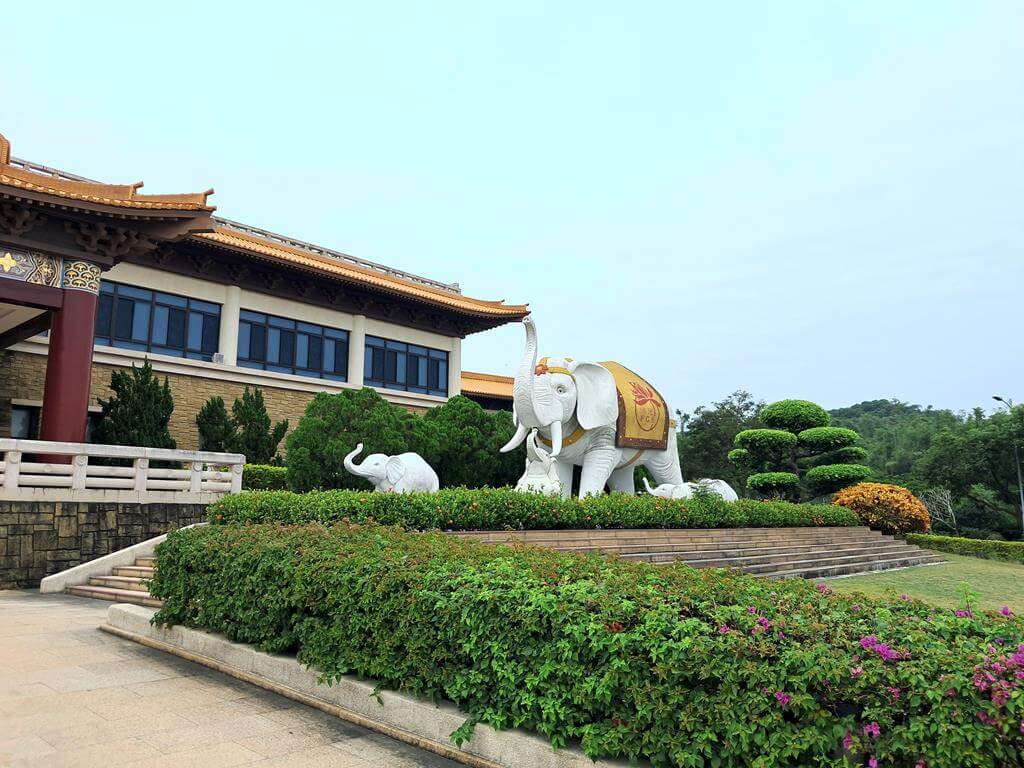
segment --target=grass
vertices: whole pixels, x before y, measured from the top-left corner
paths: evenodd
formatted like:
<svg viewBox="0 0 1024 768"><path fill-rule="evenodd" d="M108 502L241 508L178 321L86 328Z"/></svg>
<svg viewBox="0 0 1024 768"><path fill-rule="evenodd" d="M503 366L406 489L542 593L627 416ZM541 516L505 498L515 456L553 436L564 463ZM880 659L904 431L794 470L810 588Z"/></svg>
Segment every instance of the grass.
<svg viewBox="0 0 1024 768"><path fill-rule="evenodd" d="M1024 613L1024 565L943 553L938 553L950 562L938 565L915 567L860 576L827 580L829 584L836 592L849 593L858 592L875 597L906 594L937 606L954 609L961 606L961 584L966 581L972 590L980 596L980 608L997 611L1001 606L1007 605L1018 614Z"/></svg>

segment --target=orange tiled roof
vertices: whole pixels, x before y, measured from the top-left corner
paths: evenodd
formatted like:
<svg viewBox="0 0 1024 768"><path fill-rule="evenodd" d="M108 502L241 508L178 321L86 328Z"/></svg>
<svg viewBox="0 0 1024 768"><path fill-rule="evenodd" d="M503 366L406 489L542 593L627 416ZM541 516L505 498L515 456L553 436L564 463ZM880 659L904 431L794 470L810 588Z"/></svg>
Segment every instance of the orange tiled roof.
<svg viewBox="0 0 1024 768"><path fill-rule="evenodd" d="M372 286L381 290L472 314L517 319L530 313L527 305L507 305L502 301L489 301L467 297L452 290L445 290L387 274L362 266L265 239L227 226L217 226L213 232L203 232L192 235L193 239L242 251L273 262L288 264L349 282Z"/></svg>
<svg viewBox="0 0 1024 768"><path fill-rule="evenodd" d="M17 160L18 165L12 164L9 142L0 134L0 186L73 200L121 208L174 211L211 211L215 208L207 204L207 198L214 190L197 193L157 195L138 194L138 189L143 186L142 182L126 185L105 184L54 174L42 173Z"/></svg>
<svg viewBox="0 0 1024 768"><path fill-rule="evenodd" d="M473 372L462 370L461 375L461 392L490 397L512 399L512 389L514 381L513 377Z"/></svg>

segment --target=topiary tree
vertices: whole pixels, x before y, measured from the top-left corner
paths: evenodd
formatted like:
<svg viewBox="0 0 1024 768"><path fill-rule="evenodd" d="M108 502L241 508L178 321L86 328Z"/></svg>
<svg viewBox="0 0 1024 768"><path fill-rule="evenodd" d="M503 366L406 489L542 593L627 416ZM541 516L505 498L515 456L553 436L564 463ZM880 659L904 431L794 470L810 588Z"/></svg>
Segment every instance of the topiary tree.
<svg viewBox="0 0 1024 768"><path fill-rule="evenodd" d="M440 453L436 427L428 421L386 401L370 387L359 390L346 390L336 394L320 393L308 404L304 415L287 440L286 460L289 488L298 491L337 488L372 489L368 481L348 473L343 466L343 458L361 442L364 446L363 455L371 453L399 454L405 452L417 452L432 466L437 466Z"/></svg>
<svg viewBox="0 0 1024 768"><path fill-rule="evenodd" d="M931 526L931 519L927 507L909 490L900 486L880 483L862 482L837 492L833 500L834 504L854 511L864 524L890 534L902 534L914 532L927 532Z"/></svg>
<svg viewBox="0 0 1024 768"><path fill-rule="evenodd" d="M783 400L766 406L761 410L760 418L767 428L745 430L737 434L733 444L737 447L728 454L729 460L752 471L747 481L747 487L765 497L785 498L814 497L828 494L870 477L870 468L857 463L866 457L866 452L855 444L860 436L853 430L829 426L829 414L817 404L804 400Z"/></svg>
<svg viewBox="0 0 1024 768"><path fill-rule="evenodd" d="M196 421L199 438L199 445L201 450L220 452L226 452L235 432L234 426L226 408L223 398L215 395L205 402L196 415Z"/></svg>
<svg viewBox="0 0 1024 768"><path fill-rule="evenodd" d="M247 385L241 397L233 402L231 424L232 432L226 444L230 451L246 455L248 463L261 464L279 463L280 459L277 455L278 447L288 429L288 420L278 422L271 427L271 420L267 412L263 392L258 388L251 389Z"/></svg>
<svg viewBox="0 0 1024 768"><path fill-rule="evenodd" d="M151 365L147 359L140 368L133 365L130 370L113 370L111 376L110 388L113 393L109 399L97 398L102 410L102 419L94 432L94 442L102 444L135 446L172 449L177 446L169 432L168 425L174 409L174 405L167 377L161 383L154 373Z"/></svg>
<svg viewBox="0 0 1024 768"><path fill-rule="evenodd" d="M485 486L500 487L514 484L521 473L525 457L525 446L504 455L498 451L513 435L514 429L509 412L488 412L475 402L463 396L455 396L442 405L431 409L422 418L436 429L439 451L438 461L435 467L442 487L462 486L476 488Z"/></svg>

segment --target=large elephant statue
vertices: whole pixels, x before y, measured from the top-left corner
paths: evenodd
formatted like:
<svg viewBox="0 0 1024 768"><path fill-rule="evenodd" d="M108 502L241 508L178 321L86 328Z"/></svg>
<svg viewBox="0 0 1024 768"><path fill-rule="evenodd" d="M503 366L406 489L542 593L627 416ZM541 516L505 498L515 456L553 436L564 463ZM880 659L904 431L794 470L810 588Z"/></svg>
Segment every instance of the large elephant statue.
<svg viewBox="0 0 1024 768"><path fill-rule="evenodd" d="M439 478L431 466L418 454L410 452L392 456L381 454L369 454L360 465L354 464L354 458L364 449L361 443L344 458L344 466L350 473L365 478L375 485L375 491L404 493L423 492L436 492L439 487Z"/></svg>
<svg viewBox="0 0 1024 768"><path fill-rule="evenodd" d="M635 493L633 474L635 466L645 466L659 484L681 485L683 481L670 411L666 402L646 381L617 363L577 361L570 358L537 358L537 330L530 317L523 320L526 333L525 350L513 385L513 413L517 426L516 434L501 450L507 452L519 446L532 429L538 430L540 441L550 447L549 456L557 458L556 469L563 497L571 495L574 464L582 466L579 496L602 494L607 485L612 491Z"/></svg>

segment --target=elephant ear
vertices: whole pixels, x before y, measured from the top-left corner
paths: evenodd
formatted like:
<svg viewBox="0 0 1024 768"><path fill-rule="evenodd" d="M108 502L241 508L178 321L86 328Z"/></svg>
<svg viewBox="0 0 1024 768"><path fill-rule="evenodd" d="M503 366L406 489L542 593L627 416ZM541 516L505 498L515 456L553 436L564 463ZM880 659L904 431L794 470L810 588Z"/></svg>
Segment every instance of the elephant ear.
<svg viewBox="0 0 1024 768"><path fill-rule="evenodd" d="M406 468L403 460L397 456L393 456L388 459L385 465L385 472L388 482L393 485L399 482L406 472Z"/></svg>
<svg viewBox="0 0 1024 768"><path fill-rule="evenodd" d="M614 424L618 417L618 401L616 385L612 373L597 363L580 362L574 366L572 373L577 389L577 418L581 427L588 429Z"/></svg>

